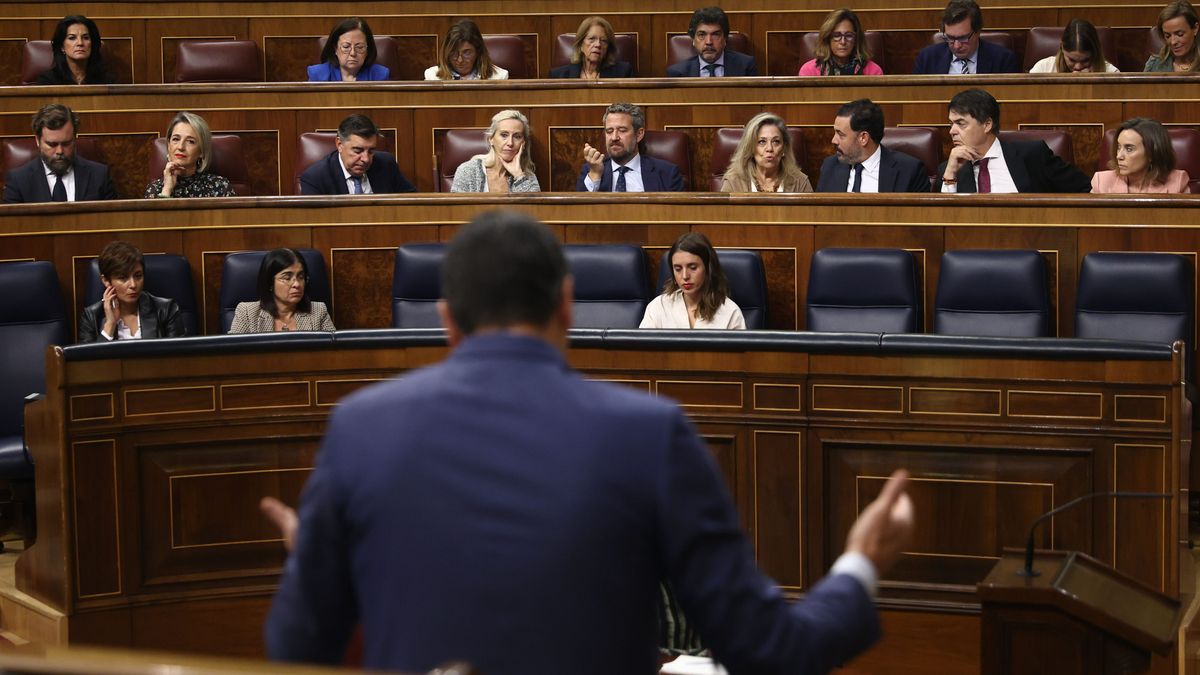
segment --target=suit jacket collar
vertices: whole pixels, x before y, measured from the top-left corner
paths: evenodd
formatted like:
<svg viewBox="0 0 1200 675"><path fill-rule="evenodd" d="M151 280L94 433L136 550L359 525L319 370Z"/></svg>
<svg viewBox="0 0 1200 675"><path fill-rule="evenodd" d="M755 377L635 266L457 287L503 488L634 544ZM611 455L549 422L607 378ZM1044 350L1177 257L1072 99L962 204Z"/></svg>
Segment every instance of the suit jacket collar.
<svg viewBox="0 0 1200 675"><path fill-rule="evenodd" d="M1024 165L1023 158L1019 155L1018 148L1009 143L997 138L996 143L998 143L1006 166L1013 181L1019 193L1031 191L1032 184L1029 174ZM968 163L958 170L958 192L968 192L973 193L978 191L972 164Z"/></svg>
<svg viewBox="0 0 1200 675"><path fill-rule="evenodd" d="M139 303L138 312L140 324L140 333L142 338L156 338L160 336L157 316L151 295L143 290L139 298Z"/></svg>
<svg viewBox="0 0 1200 675"><path fill-rule="evenodd" d="M878 188L879 192L901 192L906 190L900 188L897 184L898 174L894 153L882 145L880 151L880 159L879 184Z"/></svg>
<svg viewBox="0 0 1200 675"><path fill-rule="evenodd" d="M660 168L654 158L639 153L637 159L640 166L644 192L651 192L664 191L665 182L661 174ZM611 192L615 181L612 160L607 160L604 165L604 170L597 192Z"/></svg>
<svg viewBox="0 0 1200 675"><path fill-rule="evenodd" d="M338 152L335 150L326 157L326 163L329 176L333 182L333 186L337 194L349 194L349 189L346 183L346 179Z"/></svg>

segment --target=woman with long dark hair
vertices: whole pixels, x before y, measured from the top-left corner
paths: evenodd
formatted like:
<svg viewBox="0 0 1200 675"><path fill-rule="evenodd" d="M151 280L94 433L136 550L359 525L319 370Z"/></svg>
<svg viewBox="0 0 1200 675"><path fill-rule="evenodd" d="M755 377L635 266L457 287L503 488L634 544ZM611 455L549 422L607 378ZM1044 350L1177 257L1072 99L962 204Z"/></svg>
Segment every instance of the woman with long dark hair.
<svg viewBox="0 0 1200 675"><path fill-rule="evenodd" d="M118 79L104 67L101 50L102 40L99 29L93 21L82 15L71 15L63 18L56 27L51 43L53 66L36 77L35 84L43 85L112 84Z"/></svg>
<svg viewBox="0 0 1200 675"><path fill-rule="evenodd" d="M664 291L647 306L640 328L746 329L746 324L740 309L729 296L728 285L717 254L706 236L698 232L688 232L678 238L668 252L667 260L672 272L664 286Z"/></svg>

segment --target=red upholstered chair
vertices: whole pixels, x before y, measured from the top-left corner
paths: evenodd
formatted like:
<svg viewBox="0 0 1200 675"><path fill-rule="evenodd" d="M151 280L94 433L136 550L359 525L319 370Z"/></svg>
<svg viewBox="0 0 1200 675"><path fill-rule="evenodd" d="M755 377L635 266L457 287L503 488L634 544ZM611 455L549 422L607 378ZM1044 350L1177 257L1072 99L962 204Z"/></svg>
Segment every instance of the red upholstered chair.
<svg viewBox="0 0 1200 675"><path fill-rule="evenodd" d="M872 60L881 67L884 73L888 73L884 57L885 52L884 45L884 33L877 31L866 31L865 36ZM797 63L797 72L801 65L815 57L815 50L818 44L819 38L819 32L809 32L804 35L800 44L799 57L799 63Z"/></svg>
<svg viewBox="0 0 1200 675"><path fill-rule="evenodd" d="M39 156L36 140L31 135L26 137L6 138L0 141L0 154L3 170L12 170ZM96 162L105 163L100 151L93 138L85 137L76 137L76 149L77 155Z"/></svg>
<svg viewBox="0 0 1200 675"><path fill-rule="evenodd" d="M212 139L214 156L208 168L208 172L228 178L235 193L239 196L252 196L252 192L241 137L233 134L213 134ZM153 141L148 167L148 183L161 177L167 160L167 139L160 137Z"/></svg>
<svg viewBox="0 0 1200 675"><path fill-rule="evenodd" d="M508 71L510 79L523 79L528 77L526 66L524 43L520 37L515 35L484 35L484 43L492 62Z"/></svg>
<svg viewBox="0 0 1200 675"><path fill-rule="evenodd" d="M683 132L677 131L658 131L646 129L644 136L645 153L649 156L674 163L681 173L684 183L684 191L690 191L692 183L690 153L687 135Z"/></svg>
<svg viewBox="0 0 1200 675"><path fill-rule="evenodd" d="M930 178L931 186L935 184L937 168L942 160L941 153L941 143L936 129L931 127L886 127L884 131L884 137L881 144L889 150L903 152L921 160Z"/></svg>
<svg viewBox="0 0 1200 675"><path fill-rule="evenodd" d="M436 192L449 193L457 167L475 155L484 154L488 151L488 145L485 137L486 129L482 128L447 129L441 138L435 156L434 188Z"/></svg>
<svg viewBox="0 0 1200 675"><path fill-rule="evenodd" d="M1160 30L1155 26L1150 26L1146 39L1145 54L1146 58L1153 54L1159 53L1164 44L1163 36Z"/></svg>
<svg viewBox="0 0 1200 675"><path fill-rule="evenodd" d="M1056 55L1065 29L1060 27L1033 27L1028 32L1026 41L1023 68L1027 71L1043 58ZM1107 60L1111 63L1115 62L1117 54L1114 34L1110 27L1096 27L1101 46Z"/></svg>
<svg viewBox="0 0 1200 675"><path fill-rule="evenodd" d="M716 193L720 190L727 167L744 133L744 127L728 127L718 129L715 138L710 163L708 190ZM792 147L793 154L799 164L804 165L806 153L804 139L800 130L796 128L789 128L788 133Z"/></svg>
<svg viewBox="0 0 1200 675"><path fill-rule="evenodd" d="M300 184L300 177L307 168L316 162L323 159L336 149L336 132L309 132L301 135L298 140L297 151L297 164L294 174L294 194L301 195ZM375 149L394 153L394 144L391 138L381 133Z"/></svg>
<svg viewBox="0 0 1200 675"><path fill-rule="evenodd" d="M375 62L390 69L389 80L394 80L400 67L399 48L396 39L390 36L375 36L374 41L377 53ZM318 48L313 63L317 63L329 37L323 36L318 39Z"/></svg>
<svg viewBox="0 0 1200 675"><path fill-rule="evenodd" d="M980 33L980 39L995 45L1003 47L1014 52L1014 41L1010 33L999 31L984 31ZM937 44L942 43L941 32L936 32L931 35L931 44Z"/></svg>
<svg viewBox="0 0 1200 675"><path fill-rule="evenodd" d="M1059 130L1044 129L1030 130L1002 130L999 134L1000 139L1008 141L1021 141L1042 140L1048 145L1051 151L1069 164L1074 164L1073 146L1069 135L1065 131Z"/></svg>
<svg viewBox="0 0 1200 675"><path fill-rule="evenodd" d="M185 40L178 43L176 63L176 82L263 82L263 73L257 44L251 40Z"/></svg>
<svg viewBox="0 0 1200 675"><path fill-rule="evenodd" d="M614 48L617 55L617 60L628 62L633 66L634 74L638 72L638 33L616 33ZM573 46L576 34L564 33L557 37L551 60L551 68L559 67L570 63L573 55Z"/></svg>
<svg viewBox="0 0 1200 675"><path fill-rule="evenodd" d="M21 85L34 84L38 76L53 66L53 61L51 41L47 40L32 40L25 43L22 54ZM113 64L113 57L107 42L102 42L101 53L106 64Z"/></svg>
<svg viewBox="0 0 1200 675"><path fill-rule="evenodd" d="M1176 168L1187 172L1189 177L1188 192L1193 193L1200 193L1200 131L1190 128L1169 128L1168 132L1176 158ZM1117 128L1106 130L1100 149L1097 154L1098 158L1096 171L1107 170L1112 147L1117 135Z"/></svg>
<svg viewBox="0 0 1200 675"><path fill-rule="evenodd" d="M670 35L668 42L668 66L697 56L698 52L694 49L692 38L686 34ZM753 56L753 49L748 37L744 34L737 31L731 31L728 37L727 49Z"/></svg>

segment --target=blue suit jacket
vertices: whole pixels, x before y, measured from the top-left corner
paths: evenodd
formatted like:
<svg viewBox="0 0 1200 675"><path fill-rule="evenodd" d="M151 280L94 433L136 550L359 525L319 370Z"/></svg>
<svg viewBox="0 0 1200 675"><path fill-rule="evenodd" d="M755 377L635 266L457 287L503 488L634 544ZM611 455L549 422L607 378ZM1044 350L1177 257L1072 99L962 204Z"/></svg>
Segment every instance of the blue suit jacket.
<svg viewBox="0 0 1200 675"><path fill-rule="evenodd" d="M920 160L905 153L891 150L882 146L881 153L878 193L903 192L930 192L929 177L924 165ZM838 161L836 155L831 155L824 160L821 170L816 192L845 192L850 178L850 166Z"/></svg>
<svg viewBox="0 0 1200 675"><path fill-rule="evenodd" d="M670 162L653 158L641 153L641 169L644 192L680 192L685 190L683 178L677 166ZM613 177L612 164L606 156L604 163L604 169L597 192L613 192ZM577 181L576 192L586 192L585 178L589 172L588 164L584 163Z"/></svg>
<svg viewBox="0 0 1200 675"><path fill-rule="evenodd" d="M856 579L838 574L809 589L806 600L792 605L758 569L726 489L709 451L676 405L618 386L586 380L571 370L558 350L540 339L500 333L467 338L443 363L352 394L333 414L324 443L301 499L299 538L287 565L266 626L268 651L272 658L337 663L356 623L362 619L366 668L421 672L452 658L465 660L489 675L650 674L658 672L655 603L660 579L670 580L681 606L706 643L731 672L824 672L868 647L880 634L873 602Z"/></svg>
<svg viewBox="0 0 1200 675"><path fill-rule="evenodd" d="M731 50L726 49L724 53L724 76L728 77L741 76L755 76L759 75L754 57ZM699 59L694 56L686 60L669 66L666 74L671 77L700 77Z"/></svg>
<svg viewBox="0 0 1200 675"><path fill-rule="evenodd" d="M301 195L326 195L349 194L349 189L344 178L336 149L324 158L310 166L300 176ZM374 194L407 193L416 192L416 187L402 174L393 155L382 151L377 151L366 174Z"/></svg>
<svg viewBox="0 0 1200 675"><path fill-rule="evenodd" d="M337 63L329 62L307 66L308 82L329 82L342 81L340 69ZM390 72L388 68L375 62L368 69L359 72L356 81L384 81L389 79Z"/></svg>
<svg viewBox="0 0 1200 675"><path fill-rule="evenodd" d="M978 53L977 74L1012 73L1024 72L1021 68L1015 53L1005 48L980 39ZM918 54L913 74L947 74L953 57L947 43L938 43L923 48Z"/></svg>
<svg viewBox="0 0 1200 675"><path fill-rule="evenodd" d="M52 198L49 185L45 177L45 167L39 156L7 173L3 197L4 203L30 203L51 202ZM76 201L110 200L118 198L106 165L91 161L76 155L74 170L75 174L75 191Z"/></svg>

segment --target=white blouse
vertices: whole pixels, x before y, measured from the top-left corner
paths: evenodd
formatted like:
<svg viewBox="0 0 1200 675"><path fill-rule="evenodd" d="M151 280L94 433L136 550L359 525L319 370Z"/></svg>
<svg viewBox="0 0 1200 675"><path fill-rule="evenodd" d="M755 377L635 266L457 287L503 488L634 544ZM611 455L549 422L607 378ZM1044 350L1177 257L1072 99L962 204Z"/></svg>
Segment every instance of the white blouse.
<svg viewBox="0 0 1200 675"><path fill-rule="evenodd" d="M687 329L692 328L689 322L688 313L681 289L673 293L659 295L649 303L639 327L655 329ZM714 315L710 322L697 317L694 329L746 329L745 321L740 309L732 299L727 297Z"/></svg>

